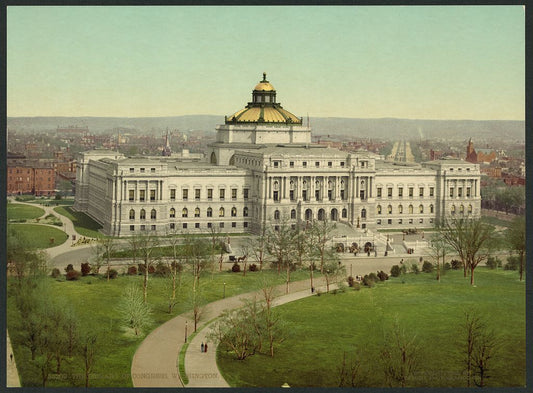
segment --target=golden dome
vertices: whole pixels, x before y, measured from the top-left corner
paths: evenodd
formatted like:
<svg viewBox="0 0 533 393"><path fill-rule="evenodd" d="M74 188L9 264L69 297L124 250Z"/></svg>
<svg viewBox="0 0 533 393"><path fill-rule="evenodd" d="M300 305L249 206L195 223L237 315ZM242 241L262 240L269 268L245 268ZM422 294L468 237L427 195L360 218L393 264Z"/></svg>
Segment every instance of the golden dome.
<svg viewBox="0 0 533 393"><path fill-rule="evenodd" d="M268 82L262 81L256 85L254 89L256 91L275 91L275 88Z"/></svg>

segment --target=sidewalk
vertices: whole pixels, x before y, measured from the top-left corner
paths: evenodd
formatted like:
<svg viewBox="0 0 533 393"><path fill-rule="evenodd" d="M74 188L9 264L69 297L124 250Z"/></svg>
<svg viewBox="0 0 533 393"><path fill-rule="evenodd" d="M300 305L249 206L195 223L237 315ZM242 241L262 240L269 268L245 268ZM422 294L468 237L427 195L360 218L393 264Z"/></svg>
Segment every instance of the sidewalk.
<svg viewBox="0 0 533 393"><path fill-rule="evenodd" d="M6 346L7 351L6 356L6 370L7 374L6 387L21 387L20 381L17 368L16 363L11 345L8 331L6 329L6 339L7 343ZM11 355L14 357L11 359Z"/></svg>

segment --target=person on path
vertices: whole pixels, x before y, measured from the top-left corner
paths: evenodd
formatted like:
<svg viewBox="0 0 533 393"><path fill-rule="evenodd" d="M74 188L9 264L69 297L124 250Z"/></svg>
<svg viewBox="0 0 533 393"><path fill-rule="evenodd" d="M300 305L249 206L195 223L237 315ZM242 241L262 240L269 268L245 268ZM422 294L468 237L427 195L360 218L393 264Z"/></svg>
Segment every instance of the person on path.
<svg viewBox="0 0 533 393"><path fill-rule="evenodd" d="M204 352L207 352L208 345L206 344L208 343L205 343L204 348Z"/></svg>
<svg viewBox="0 0 533 393"><path fill-rule="evenodd" d="M10 361L13 362L13 353L10 353Z"/></svg>
<svg viewBox="0 0 533 393"><path fill-rule="evenodd" d="M205 349L204 344L202 341L201 346L201 351L203 354L204 351L204 347Z"/></svg>

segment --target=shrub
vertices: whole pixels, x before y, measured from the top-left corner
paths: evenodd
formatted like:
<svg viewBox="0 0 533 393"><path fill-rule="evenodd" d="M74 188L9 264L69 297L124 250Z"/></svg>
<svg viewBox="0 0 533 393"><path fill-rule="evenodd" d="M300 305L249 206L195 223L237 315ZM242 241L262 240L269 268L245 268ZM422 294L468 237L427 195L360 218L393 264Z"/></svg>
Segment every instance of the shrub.
<svg viewBox="0 0 533 393"><path fill-rule="evenodd" d="M129 266L127 270L127 274L130 275L136 275L137 273L137 268L134 266Z"/></svg>
<svg viewBox="0 0 533 393"><path fill-rule="evenodd" d="M434 268L432 263L428 261L425 261L423 262L422 271L426 273L430 273L433 272L433 268Z"/></svg>
<svg viewBox="0 0 533 393"><path fill-rule="evenodd" d="M375 274L377 273L373 273L373 272L368 275L370 279L374 281L375 282L379 281L379 279L377 275Z"/></svg>
<svg viewBox="0 0 533 393"><path fill-rule="evenodd" d="M249 267L249 271L254 272L258 270L258 268L256 264L251 264Z"/></svg>
<svg viewBox="0 0 533 393"><path fill-rule="evenodd" d="M74 270L73 266L72 264L68 264L66 268L65 269L65 270L67 273Z"/></svg>
<svg viewBox="0 0 533 393"><path fill-rule="evenodd" d="M362 288L361 287L360 283L356 282L354 282L352 288L357 291L358 291Z"/></svg>
<svg viewBox="0 0 533 393"><path fill-rule="evenodd" d="M518 270L520 266L520 261L518 256L511 256L507 258L507 262L504 266L504 270Z"/></svg>
<svg viewBox="0 0 533 393"><path fill-rule="evenodd" d="M90 264L87 262L81 264L81 272L82 276L86 276L90 274L91 270Z"/></svg>
<svg viewBox="0 0 533 393"><path fill-rule="evenodd" d="M153 265L149 265L148 269L148 273L151 274L155 273L156 270L154 266Z"/></svg>
<svg viewBox="0 0 533 393"><path fill-rule="evenodd" d="M400 268L401 274L406 274L407 272L407 268L405 264L402 264Z"/></svg>
<svg viewBox="0 0 533 393"><path fill-rule="evenodd" d="M380 281L384 281L389 279L389 275L383 271L379 271L377 274L377 278L378 277Z"/></svg>
<svg viewBox="0 0 533 393"><path fill-rule="evenodd" d="M235 262L232 267L232 272L239 272L241 271L240 266L237 262Z"/></svg>
<svg viewBox="0 0 533 393"><path fill-rule="evenodd" d="M370 288L375 286L375 281L371 276L372 274L377 278L374 273L371 273L371 275L366 275L363 277L362 284L365 286L370 287Z"/></svg>
<svg viewBox="0 0 533 393"><path fill-rule="evenodd" d="M145 270L145 265L143 264L138 264L138 272L140 275L144 275L146 268Z"/></svg>
<svg viewBox="0 0 533 393"><path fill-rule="evenodd" d="M54 268L51 273L51 277L54 278L58 278L61 274L59 269L58 268Z"/></svg>
<svg viewBox="0 0 533 393"><path fill-rule="evenodd" d="M118 274L117 270L113 269L110 269L109 274L109 278L111 279L115 279L118 275Z"/></svg>
<svg viewBox="0 0 533 393"><path fill-rule="evenodd" d="M395 277L399 277L401 273L401 270L399 265L393 265L391 269L391 276Z"/></svg>
<svg viewBox="0 0 533 393"><path fill-rule="evenodd" d="M502 267L502 262L499 258L490 256L487 260L485 265L491 269L495 269L498 267Z"/></svg>
<svg viewBox="0 0 533 393"><path fill-rule="evenodd" d="M451 264L447 262L445 263L444 264L443 269L444 271L449 270L453 269L452 268Z"/></svg>
<svg viewBox="0 0 533 393"><path fill-rule="evenodd" d="M347 282L349 287L353 287L355 282L354 278L351 276L350 275L347 279Z"/></svg>
<svg viewBox="0 0 533 393"><path fill-rule="evenodd" d="M79 271L73 270L68 270L66 274L66 280L77 280L80 278L81 274Z"/></svg>
<svg viewBox="0 0 533 393"><path fill-rule="evenodd" d="M417 263L413 263L410 270L412 273L419 274L420 270Z"/></svg>
<svg viewBox="0 0 533 393"><path fill-rule="evenodd" d="M463 264L462 261L456 260L455 259L451 261L451 268L454 270L458 270L463 268Z"/></svg>
<svg viewBox="0 0 533 393"><path fill-rule="evenodd" d="M165 277L169 275L170 275L171 271L170 272L170 267L165 264L161 262L157 264L155 270L155 274L156 276Z"/></svg>

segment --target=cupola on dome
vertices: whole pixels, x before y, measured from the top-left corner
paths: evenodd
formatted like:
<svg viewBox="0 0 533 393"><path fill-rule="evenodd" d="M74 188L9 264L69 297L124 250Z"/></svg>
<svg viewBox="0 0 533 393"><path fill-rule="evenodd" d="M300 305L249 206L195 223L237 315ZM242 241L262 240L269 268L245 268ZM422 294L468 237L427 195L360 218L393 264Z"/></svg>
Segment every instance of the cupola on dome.
<svg viewBox="0 0 533 393"><path fill-rule="evenodd" d="M246 123L266 123L291 124L302 125L302 119L297 117L290 112L282 108L280 104L276 102L276 90L266 78L266 73L263 73L263 79L257 84L252 92L252 102L249 102L245 108L225 118L225 124Z"/></svg>

